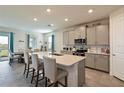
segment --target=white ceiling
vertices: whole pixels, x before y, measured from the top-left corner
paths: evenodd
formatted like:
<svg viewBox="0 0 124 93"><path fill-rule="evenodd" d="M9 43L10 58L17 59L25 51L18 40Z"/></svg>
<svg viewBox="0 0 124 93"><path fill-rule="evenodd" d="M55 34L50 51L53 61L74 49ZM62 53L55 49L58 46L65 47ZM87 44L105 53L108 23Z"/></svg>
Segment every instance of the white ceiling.
<svg viewBox="0 0 124 93"><path fill-rule="evenodd" d="M8 6L6 5L2 6L1 4L0 9L0 26L12 28L14 28L27 31L37 31L43 33L49 32L49 31L58 29L63 28L74 25L78 24L95 20L100 19L106 17L108 17L111 12L123 6L113 5L107 5L109 6L101 5L65 5L48 5L50 6L42 5L21 5L23 6L18 5L14 6L15 5ZM88 9L92 9L94 10L93 13L90 14L88 13ZM49 8L51 9L51 13L46 12L46 9ZM55 25L54 27L48 27L49 23L50 25L51 23ZM35 17L39 20L36 22L34 22L33 19ZM64 21L64 18L69 18L69 21L67 22Z"/></svg>

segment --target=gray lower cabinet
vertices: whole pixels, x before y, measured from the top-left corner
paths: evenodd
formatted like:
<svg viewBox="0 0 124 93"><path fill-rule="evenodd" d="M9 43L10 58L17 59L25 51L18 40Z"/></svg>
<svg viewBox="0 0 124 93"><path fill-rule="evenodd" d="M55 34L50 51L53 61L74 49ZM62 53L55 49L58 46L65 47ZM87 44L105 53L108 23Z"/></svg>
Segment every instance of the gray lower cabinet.
<svg viewBox="0 0 124 93"><path fill-rule="evenodd" d="M108 72L109 72L109 56L103 55L96 55L95 62L95 68L101 70Z"/></svg>
<svg viewBox="0 0 124 93"><path fill-rule="evenodd" d="M88 54L86 54L86 61L85 65L88 67L93 68L95 68L95 64L94 61L95 63L94 58L95 58L94 55Z"/></svg>
<svg viewBox="0 0 124 93"><path fill-rule="evenodd" d="M109 45L109 29L108 25L97 25L99 26L88 27L87 30L87 45Z"/></svg>
<svg viewBox="0 0 124 93"><path fill-rule="evenodd" d="M100 70L104 71L109 72L109 56L108 55L104 55L92 54L86 54L86 61L85 65L88 67Z"/></svg>

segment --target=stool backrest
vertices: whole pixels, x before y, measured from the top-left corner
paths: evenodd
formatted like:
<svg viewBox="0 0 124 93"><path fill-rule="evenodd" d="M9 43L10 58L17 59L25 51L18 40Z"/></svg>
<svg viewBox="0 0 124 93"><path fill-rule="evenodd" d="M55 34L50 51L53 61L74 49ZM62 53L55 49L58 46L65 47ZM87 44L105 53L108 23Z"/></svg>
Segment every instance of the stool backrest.
<svg viewBox="0 0 124 93"><path fill-rule="evenodd" d="M24 53L24 59L26 64L29 64L29 54L26 50Z"/></svg>
<svg viewBox="0 0 124 93"><path fill-rule="evenodd" d="M56 63L56 59L44 56L43 57L44 65L45 77L46 77L53 81L54 83L56 80L57 70Z"/></svg>
<svg viewBox="0 0 124 93"><path fill-rule="evenodd" d="M32 63L32 67L36 70L38 70L39 64L38 55L37 54L33 54L31 55Z"/></svg>

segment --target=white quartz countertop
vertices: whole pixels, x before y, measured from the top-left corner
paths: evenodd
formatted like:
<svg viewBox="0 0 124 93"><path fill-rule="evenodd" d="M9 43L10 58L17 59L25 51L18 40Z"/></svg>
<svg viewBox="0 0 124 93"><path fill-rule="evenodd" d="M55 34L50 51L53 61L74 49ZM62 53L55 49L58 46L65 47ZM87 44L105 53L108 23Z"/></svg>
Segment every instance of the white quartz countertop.
<svg viewBox="0 0 124 93"><path fill-rule="evenodd" d="M51 55L47 52L42 53L44 52L36 52L34 53L39 55L37 56L42 59L43 59L43 56L47 56L53 58L57 59L56 60L56 63L62 65L66 66L70 66L85 59L85 57L72 55L64 54L62 56L52 55Z"/></svg>
<svg viewBox="0 0 124 93"><path fill-rule="evenodd" d="M111 54L103 53L98 52L100 53L94 52L86 52L84 53L91 54L102 55L110 56L109 55Z"/></svg>

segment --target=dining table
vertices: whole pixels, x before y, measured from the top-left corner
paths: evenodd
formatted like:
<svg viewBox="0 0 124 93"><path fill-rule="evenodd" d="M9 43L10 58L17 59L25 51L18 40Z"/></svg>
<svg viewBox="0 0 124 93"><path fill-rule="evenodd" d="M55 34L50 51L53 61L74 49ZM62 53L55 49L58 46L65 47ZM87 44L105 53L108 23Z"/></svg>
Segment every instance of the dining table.
<svg viewBox="0 0 124 93"><path fill-rule="evenodd" d="M68 82L68 87L80 87L84 85L85 83L85 58L84 56L80 56L65 54L58 53L52 54L48 52L33 52L33 54L37 54L38 56L38 58L42 60L43 58L43 56L45 56L49 57L54 58L56 59L57 67L58 67L67 71L68 73L68 75L67 82L68 80L67 84ZM60 81L64 83L64 80L62 80Z"/></svg>
<svg viewBox="0 0 124 93"><path fill-rule="evenodd" d="M16 55L14 56L19 55L20 56L20 60L23 64L24 62L24 57L23 59L24 55L24 52L13 52L13 55Z"/></svg>
<svg viewBox="0 0 124 93"><path fill-rule="evenodd" d="M16 52L12 53L15 55L19 55L23 56L25 54L22 52Z"/></svg>

